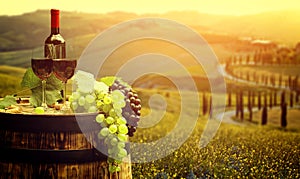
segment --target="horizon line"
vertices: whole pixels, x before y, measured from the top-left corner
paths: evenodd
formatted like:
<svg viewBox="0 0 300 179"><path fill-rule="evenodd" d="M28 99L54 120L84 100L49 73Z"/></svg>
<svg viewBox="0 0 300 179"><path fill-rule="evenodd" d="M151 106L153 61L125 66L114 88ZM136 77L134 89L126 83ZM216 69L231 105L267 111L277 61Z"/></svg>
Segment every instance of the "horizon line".
<svg viewBox="0 0 300 179"><path fill-rule="evenodd" d="M122 10L114 10L103 12L92 12L73 10L64 10L60 9L60 11L65 12L83 13L86 14L106 14L113 13L117 12L130 13L138 15L159 14L157 15L163 14L167 14L173 12L192 12L202 14L212 15L221 16L240 16L257 15L267 13L286 12L290 12L295 11L299 12L299 10L295 8L294 9L290 8L291 9L273 10L268 10L250 13L235 14L231 13L222 13L206 12L192 9L188 10L168 10L164 12L145 12L141 13L137 12ZM22 16L22 15L34 13L40 11L46 11L50 9L44 9L40 8L42 9L36 9L36 10L19 13L11 14L1 14L0 12L0 16L7 16L11 17L16 16Z"/></svg>

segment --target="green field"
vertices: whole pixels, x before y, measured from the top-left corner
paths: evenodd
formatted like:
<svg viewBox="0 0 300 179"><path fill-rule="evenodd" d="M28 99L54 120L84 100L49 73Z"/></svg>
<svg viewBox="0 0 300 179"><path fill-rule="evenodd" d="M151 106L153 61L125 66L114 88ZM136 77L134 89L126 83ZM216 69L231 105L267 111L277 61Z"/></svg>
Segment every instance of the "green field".
<svg viewBox="0 0 300 179"><path fill-rule="evenodd" d="M300 138L300 109L290 109L288 113L288 127L284 129L280 127L279 109L273 108L269 113L268 124L265 126L260 125L261 117L261 111L254 112L254 119L251 123L246 120L243 122L238 121L241 125L228 124L222 123L212 141L204 148L199 147L200 138L207 122L207 116L201 115L192 134L182 146L167 157L148 163L141 164L137 163L132 165L134 178L152 178L155 176L174 178L187 178L192 176L200 178L299 178L299 166L300 148L299 144ZM153 94L158 93L162 95L168 104L167 112L160 122L156 125L147 129L139 129L134 137L130 139L133 142L147 142L154 141L165 136L173 130L179 117L180 106L178 103L180 100L176 92L166 91L140 90L139 93L145 101ZM181 136L176 136L179 138L173 138L166 144L176 144ZM159 153L167 149L163 147L154 149ZM150 112L147 108L142 110L144 115ZM144 101L143 106L147 107L147 103Z"/></svg>
<svg viewBox="0 0 300 179"><path fill-rule="evenodd" d="M285 130L279 126L278 120L278 115L279 111L275 109L269 110L269 123L265 126L260 126L261 115L261 111L254 113L254 118L252 123L248 122L244 122L238 125L222 123L213 139L203 148L199 147L200 138L205 128L208 119L208 115L202 115L200 107L200 114L194 129L188 139L176 150L164 158L147 163L132 163L132 170L133 178L163 178L164 176L170 178L186 178L190 177L207 178L299 178L300 138L300 123L298 120L300 117L299 109L293 109L289 110L288 119L288 126ZM150 89L136 88L143 103L142 117L152 113L155 115L156 108L152 109L149 108L148 101L153 94L159 94L165 101L167 105L166 112L162 119L154 126L147 128L138 128L134 137L129 140L133 142L147 142L154 141L163 137L172 132L178 121L179 113L181 107L180 103L181 99L179 93L173 90L169 90L167 87L163 89L156 88ZM1 95L14 93L21 89L20 84L21 79L26 69L6 66L0 66L1 81L4 86L0 86L2 90ZM176 144L181 136L177 136L168 140L165 144ZM164 147L158 147L156 152L164 152ZM200 91L199 96L199 101L202 105L202 94ZM149 121L140 121L146 125ZM190 107L191 111L199 110ZM246 97L244 102L247 103ZM148 156L148 153L143 154Z"/></svg>
<svg viewBox="0 0 300 179"><path fill-rule="evenodd" d="M203 126L206 122L206 118L199 118L198 123L193 133L190 137L180 148L170 155L165 158L145 164L133 164L133 178L152 178L160 174L164 174L170 178L186 178L191 172L200 178L290 178L299 178L299 168L300 146L299 147L300 136L299 132L287 132L273 128L256 126L238 126L223 124L219 128L217 133L211 142L204 148L199 148L199 139L203 130ZM151 132L144 132L138 131L133 140L146 140L169 128L169 123L161 124L160 130L156 130ZM177 143L176 138L167 142L172 143ZM157 152L163 151L163 148L156 148Z"/></svg>
<svg viewBox="0 0 300 179"><path fill-rule="evenodd" d="M12 95L23 90L21 86L21 81L26 69L22 68L7 66L0 66L0 97L4 97L6 95Z"/></svg>

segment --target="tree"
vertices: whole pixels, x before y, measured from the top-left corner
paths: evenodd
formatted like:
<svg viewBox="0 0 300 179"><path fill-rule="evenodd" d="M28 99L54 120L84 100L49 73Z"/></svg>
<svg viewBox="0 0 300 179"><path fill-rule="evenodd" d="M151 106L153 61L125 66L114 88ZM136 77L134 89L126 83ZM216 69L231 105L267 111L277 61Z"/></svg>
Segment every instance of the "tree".
<svg viewBox="0 0 300 179"><path fill-rule="evenodd" d="M293 103L294 98L294 94L292 90L290 93L290 106L292 109L294 102Z"/></svg>
<svg viewBox="0 0 300 179"><path fill-rule="evenodd" d="M236 93L236 117L240 116L239 115L240 109L240 105L239 102L240 104L239 98L239 94L237 90Z"/></svg>
<svg viewBox="0 0 300 179"><path fill-rule="evenodd" d="M279 82L278 86L280 87L282 84L282 74L279 75L279 79L278 82L279 80L278 84Z"/></svg>
<svg viewBox="0 0 300 179"><path fill-rule="evenodd" d="M232 94L231 90L229 90L228 93L228 107L231 107L232 103L232 98L231 100Z"/></svg>
<svg viewBox="0 0 300 179"><path fill-rule="evenodd" d="M277 92L275 90L273 95L275 96L273 96L274 102L274 106L277 106Z"/></svg>
<svg viewBox="0 0 300 179"><path fill-rule="evenodd" d="M251 92L252 98L251 96L252 101L251 103L253 107L254 105L255 107L255 92L253 91Z"/></svg>
<svg viewBox="0 0 300 179"><path fill-rule="evenodd" d="M292 78L290 74L288 77L288 86L291 90L292 88Z"/></svg>
<svg viewBox="0 0 300 179"><path fill-rule="evenodd" d="M258 108L260 111L261 107L261 92L259 90L258 95Z"/></svg>
<svg viewBox="0 0 300 179"><path fill-rule="evenodd" d="M281 125L282 127L286 127L287 125L287 103L283 103L281 106Z"/></svg>
<svg viewBox="0 0 300 179"><path fill-rule="evenodd" d="M296 93L295 102L298 103L299 101L300 91L297 89Z"/></svg>
<svg viewBox="0 0 300 179"><path fill-rule="evenodd" d="M265 92L264 95L264 106L268 106L267 99L267 92Z"/></svg>
<svg viewBox="0 0 300 179"><path fill-rule="evenodd" d="M281 96L281 103L280 101L281 107L285 102L285 91L282 91Z"/></svg>
<svg viewBox="0 0 300 179"><path fill-rule="evenodd" d="M244 116L244 109L243 96L243 92L241 89L240 94L240 100L239 98L240 102L239 101L240 105L240 117L243 122Z"/></svg>
<svg viewBox="0 0 300 179"><path fill-rule="evenodd" d="M269 106L271 110L273 105L272 102L273 104L273 99L272 92L270 92L269 99Z"/></svg>
<svg viewBox="0 0 300 179"><path fill-rule="evenodd" d="M252 115L253 117L252 112L252 98L251 100L252 95L252 91L249 90L248 93L248 105L249 117L249 121L252 121Z"/></svg>
<svg viewBox="0 0 300 179"><path fill-rule="evenodd" d="M267 107L265 104L262 111L262 125L266 125L267 123L268 114Z"/></svg>

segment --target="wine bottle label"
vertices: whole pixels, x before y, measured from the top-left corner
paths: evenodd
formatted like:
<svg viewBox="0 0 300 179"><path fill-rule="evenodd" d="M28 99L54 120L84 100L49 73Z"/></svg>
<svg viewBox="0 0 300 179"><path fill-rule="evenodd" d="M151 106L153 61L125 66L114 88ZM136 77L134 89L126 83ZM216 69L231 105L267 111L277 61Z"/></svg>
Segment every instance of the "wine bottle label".
<svg viewBox="0 0 300 179"><path fill-rule="evenodd" d="M51 9L51 28L59 28L59 10L53 9Z"/></svg>
<svg viewBox="0 0 300 179"><path fill-rule="evenodd" d="M51 44L45 44L44 49L44 56L48 58L55 58L53 59L60 58L66 58L66 51L65 44L55 44L57 45Z"/></svg>

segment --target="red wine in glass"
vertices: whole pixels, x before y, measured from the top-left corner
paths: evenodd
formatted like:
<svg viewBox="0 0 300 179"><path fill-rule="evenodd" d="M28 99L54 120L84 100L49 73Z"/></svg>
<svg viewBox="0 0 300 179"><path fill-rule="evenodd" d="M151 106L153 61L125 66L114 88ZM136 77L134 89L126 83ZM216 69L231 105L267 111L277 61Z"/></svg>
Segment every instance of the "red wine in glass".
<svg viewBox="0 0 300 179"><path fill-rule="evenodd" d="M64 112L64 110L66 111L70 109L66 104L66 86L68 79L69 79L74 75L77 64L77 60L75 59L71 59L66 58L62 59L53 59L53 72L56 77L64 83L64 90L63 95L64 100L62 109Z"/></svg>
<svg viewBox="0 0 300 179"><path fill-rule="evenodd" d="M53 71L56 77L64 83L66 83L68 79L69 79L74 75L75 69L77 65L77 60L75 59L53 59Z"/></svg>
<svg viewBox="0 0 300 179"><path fill-rule="evenodd" d="M31 66L34 73L34 74L42 80L46 80L51 75L53 68L53 62L51 58L32 58L31 61Z"/></svg>
<svg viewBox="0 0 300 179"><path fill-rule="evenodd" d="M34 74L42 80L42 104L41 106L45 109L47 109L46 98L45 96L46 80L51 74L53 70L53 62L51 58L32 58L31 61L31 66L34 73Z"/></svg>

